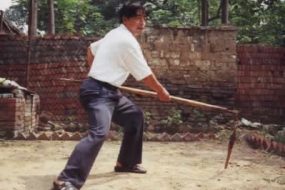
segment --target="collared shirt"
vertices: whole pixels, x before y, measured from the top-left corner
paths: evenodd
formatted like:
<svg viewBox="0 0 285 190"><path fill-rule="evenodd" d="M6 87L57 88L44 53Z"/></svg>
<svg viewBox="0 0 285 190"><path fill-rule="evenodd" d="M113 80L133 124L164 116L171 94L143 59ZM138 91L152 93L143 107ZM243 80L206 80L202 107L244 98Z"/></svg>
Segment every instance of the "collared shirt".
<svg viewBox="0 0 285 190"><path fill-rule="evenodd" d="M115 86L121 86L126 80L130 73L138 81L143 79L151 74L152 72L146 61L144 57L140 46L138 42L131 32L122 24L120 26L112 30L105 35L105 37L100 40L95 42L90 45L92 53L95 57L90 70L88 76Z"/></svg>

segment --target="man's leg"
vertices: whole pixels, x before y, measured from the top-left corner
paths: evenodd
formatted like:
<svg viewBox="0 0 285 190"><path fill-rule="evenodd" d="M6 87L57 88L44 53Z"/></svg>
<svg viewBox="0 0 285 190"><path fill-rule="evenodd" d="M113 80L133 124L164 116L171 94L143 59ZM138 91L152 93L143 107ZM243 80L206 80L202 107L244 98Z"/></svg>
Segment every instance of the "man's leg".
<svg viewBox="0 0 285 190"><path fill-rule="evenodd" d="M114 107L114 102L103 102L96 99L91 100L84 106L87 110L89 118L90 129L87 137L83 138L75 148L72 153L64 169L59 176L57 180L63 181L67 181L73 184L76 188L81 188L89 174L90 171L93 164L110 128L111 120Z"/></svg>
<svg viewBox="0 0 285 190"><path fill-rule="evenodd" d="M118 163L125 167L132 167L142 162L142 150L143 132L144 122L143 113L141 109L128 99L123 96L119 101L114 111L113 118L113 122L118 124L123 127L124 133L123 139L118 158Z"/></svg>

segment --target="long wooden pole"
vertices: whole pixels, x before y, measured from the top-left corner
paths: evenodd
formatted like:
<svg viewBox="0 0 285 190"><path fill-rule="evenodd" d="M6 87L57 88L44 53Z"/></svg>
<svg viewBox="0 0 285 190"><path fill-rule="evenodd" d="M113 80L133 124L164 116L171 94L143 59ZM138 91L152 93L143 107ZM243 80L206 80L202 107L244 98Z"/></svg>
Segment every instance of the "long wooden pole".
<svg viewBox="0 0 285 190"><path fill-rule="evenodd" d="M221 106L209 104L198 101L193 100L179 97L171 95L170 97L172 101L183 104L184 105L188 105L193 107L197 107L202 109L215 110L220 111L227 112L235 114L238 112L235 110L230 110L227 108ZM127 92L144 96L151 97L157 97L157 95L155 92L144 90L133 88L132 87L121 86L119 89Z"/></svg>
<svg viewBox="0 0 285 190"><path fill-rule="evenodd" d="M184 105L188 105L193 107L197 107L202 109L215 110L225 112L227 112L235 115L236 119L238 119L239 112L236 110L231 110L224 107L205 103L193 100L178 97L174 96L171 96L171 101L172 101L183 104ZM157 98L157 94L155 92L144 90L134 88L130 87L122 86L119 89L127 92L144 96L153 97ZM227 169L231 155L234 144L236 140L236 136L237 124L234 128L228 144L228 148L227 155L224 167L224 169ZM66 81L79 83L83 81L80 80L63 78L59 78L60 81Z"/></svg>
<svg viewBox="0 0 285 190"><path fill-rule="evenodd" d="M231 110L225 107L220 106L216 105L209 104L198 101L193 100L179 97L170 95L171 101L183 104L184 105L188 105L194 107L196 107L202 109L213 110L231 113L233 114L237 114L239 112L236 110ZM122 86L118 88L121 89L119 90L125 91L130 93L144 96L148 97L152 97L156 98L157 96L156 92L145 90L130 87ZM79 82L78 83L83 81L80 80L64 78L59 78L60 81Z"/></svg>

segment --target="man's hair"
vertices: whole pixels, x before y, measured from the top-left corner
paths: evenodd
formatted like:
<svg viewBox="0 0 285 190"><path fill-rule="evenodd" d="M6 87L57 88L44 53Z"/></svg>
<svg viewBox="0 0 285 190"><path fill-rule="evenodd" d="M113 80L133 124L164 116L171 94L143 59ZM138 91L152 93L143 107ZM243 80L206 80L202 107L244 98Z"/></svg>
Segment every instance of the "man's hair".
<svg viewBox="0 0 285 190"><path fill-rule="evenodd" d="M127 3L122 6L119 10L118 12L119 18L120 23L122 23L124 17L129 18L137 16L137 11L140 10L142 10L146 15L146 11L144 6L139 2L133 2L131 3Z"/></svg>

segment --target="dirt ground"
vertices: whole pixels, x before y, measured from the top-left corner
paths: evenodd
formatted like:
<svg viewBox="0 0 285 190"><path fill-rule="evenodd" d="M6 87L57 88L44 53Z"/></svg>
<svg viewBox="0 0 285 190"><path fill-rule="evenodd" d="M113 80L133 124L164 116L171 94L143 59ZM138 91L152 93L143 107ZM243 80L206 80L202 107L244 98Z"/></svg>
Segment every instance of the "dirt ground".
<svg viewBox="0 0 285 190"><path fill-rule="evenodd" d="M148 169L148 173L144 175L140 174L119 174L113 172L113 167L119 150L120 142L118 141L113 142L107 141L104 145L86 183L82 190L151 190L155 189L164 190L270 190L285 190L285 162L284 158L265 153L259 150L254 150L239 142L235 145L228 169L224 170L223 168L227 150L227 142L223 143L216 140L211 141L210 140L187 143L176 143L144 142L144 167ZM77 142L71 141L0 141L0 190L50 190L52 181L64 166L70 153Z"/></svg>

